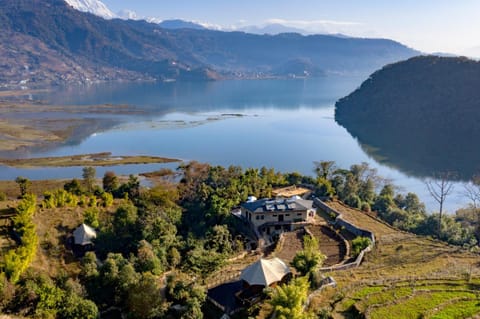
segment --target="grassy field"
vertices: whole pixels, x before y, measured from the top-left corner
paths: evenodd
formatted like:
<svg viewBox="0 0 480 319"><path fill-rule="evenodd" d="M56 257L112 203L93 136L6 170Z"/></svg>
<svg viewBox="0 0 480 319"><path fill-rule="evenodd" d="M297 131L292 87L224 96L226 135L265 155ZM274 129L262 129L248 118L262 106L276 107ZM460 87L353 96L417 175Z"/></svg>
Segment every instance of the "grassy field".
<svg viewBox="0 0 480 319"><path fill-rule="evenodd" d="M338 202L331 202L330 206L343 214L344 218L358 226L374 232L377 239L376 246L359 268L329 273L338 282L337 289L327 289L312 301L312 307L330 309L334 318L356 318L360 314L368 318L468 318L475 314L480 314L479 286L480 282L480 256L465 250L460 247L448 245L442 242L399 231L360 211L349 208Z"/></svg>

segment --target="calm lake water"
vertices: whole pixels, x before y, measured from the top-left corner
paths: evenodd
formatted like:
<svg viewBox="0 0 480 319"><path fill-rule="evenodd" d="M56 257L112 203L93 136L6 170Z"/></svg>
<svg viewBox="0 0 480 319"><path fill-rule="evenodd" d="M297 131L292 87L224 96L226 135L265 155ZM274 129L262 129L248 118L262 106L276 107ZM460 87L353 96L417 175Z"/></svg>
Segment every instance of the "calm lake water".
<svg viewBox="0 0 480 319"><path fill-rule="evenodd" d="M392 180L405 191L416 192L431 210L437 208L429 197L421 180L376 162L366 154L344 128L336 124L334 118L334 105L336 100L348 94L361 84L365 78L340 76L317 79L295 80L227 81L203 83L158 83L97 85L89 87L73 87L31 97L60 105L125 104L134 106L142 112L134 115L103 115L115 119L116 125L100 128L88 136L76 137L64 145L48 150L32 152L29 156L56 156L100 152L111 152L115 155L156 155L223 165L239 165L245 167L272 167L281 171L298 171L305 174L313 174L313 161L333 160L341 167L348 167L352 164L366 162L378 169L379 174ZM13 179L20 174L31 179L80 177L82 168L48 169L13 169L0 166L0 179ZM129 165L120 167L97 169L99 177L106 169L125 174L150 171L164 166L160 165ZM458 194L449 198L447 206L452 211L466 202ZM461 184L457 184L457 192L462 190Z"/></svg>

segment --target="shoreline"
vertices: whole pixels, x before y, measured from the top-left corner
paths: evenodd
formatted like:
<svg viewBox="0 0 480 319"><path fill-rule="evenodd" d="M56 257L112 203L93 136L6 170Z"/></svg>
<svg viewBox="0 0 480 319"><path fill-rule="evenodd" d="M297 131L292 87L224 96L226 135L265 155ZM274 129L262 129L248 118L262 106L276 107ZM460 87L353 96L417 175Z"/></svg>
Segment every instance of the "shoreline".
<svg viewBox="0 0 480 319"><path fill-rule="evenodd" d="M72 139L81 139L93 133L113 126L121 122L120 117L126 115L139 115L144 114L142 110L130 105L117 105L107 104L76 106L48 105L38 101L0 101L0 157L19 157L22 153L39 148L55 147ZM81 115L88 114L88 118Z"/></svg>
<svg viewBox="0 0 480 319"><path fill-rule="evenodd" d="M164 157L140 155L134 156L114 156L109 152L104 152L102 153L84 154L53 157L43 157L19 159L14 159L0 158L0 165L15 168L30 168L53 167L73 167L90 166L95 167L140 164L157 164L181 162L183 160Z"/></svg>

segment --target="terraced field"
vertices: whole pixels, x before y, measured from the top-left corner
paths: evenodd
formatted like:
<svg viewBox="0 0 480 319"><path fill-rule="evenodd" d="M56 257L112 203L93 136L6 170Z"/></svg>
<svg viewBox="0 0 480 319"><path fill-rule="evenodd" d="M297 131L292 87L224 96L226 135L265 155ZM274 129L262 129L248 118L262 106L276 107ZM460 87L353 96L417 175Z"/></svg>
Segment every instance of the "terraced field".
<svg viewBox="0 0 480 319"><path fill-rule="evenodd" d="M274 251L274 256L279 258L283 260L286 264L290 264L298 251L301 251L303 248L303 237L305 233L303 229L292 232L287 232L283 234L284 238L279 244L280 246Z"/></svg>
<svg viewBox="0 0 480 319"><path fill-rule="evenodd" d="M344 219L350 221L357 226L374 232L377 241L373 251L367 254L366 258L360 267L353 269L328 273L337 281L338 287L334 289L326 289L313 300L312 307L328 309L334 318L356 318L360 317L375 318L467 318L480 314L480 255L469 252L461 247L448 245L442 242L399 231L358 210L349 208L338 202L328 202L329 206L341 212Z"/></svg>
<svg viewBox="0 0 480 319"><path fill-rule="evenodd" d="M395 318L401 319L432 318L469 318L480 312L480 281L453 280L449 281L437 280L426 280L424 281L401 281L390 285L364 286L345 297L337 306L337 311L342 311L346 313L364 313L366 317L374 319Z"/></svg>
<svg viewBox="0 0 480 319"><path fill-rule="evenodd" d="M336 233L326 226L322 225L311 225L313 226L308 226L308 230L318 239L319 243L320 251L328 258L324 261L323 266L331 266L340 263L344 258L346 254L346 247L344 243L340 237Z"/></svg>

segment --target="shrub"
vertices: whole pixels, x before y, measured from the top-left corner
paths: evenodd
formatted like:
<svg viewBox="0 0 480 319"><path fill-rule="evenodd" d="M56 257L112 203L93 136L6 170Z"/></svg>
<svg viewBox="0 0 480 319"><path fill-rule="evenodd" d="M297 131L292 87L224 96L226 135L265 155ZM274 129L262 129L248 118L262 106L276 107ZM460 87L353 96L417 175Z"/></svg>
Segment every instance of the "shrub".
<svg viewBox="0 0 480 319"><path fill-rule="evenodd" d="M84 218L84 223L93 227L94 228L98 228L99 226L98 213L98 209L94 207L93 207L85 210L83 214Z"/></svg>
<svg viewBox="0 0 480 319"><path fill-rule="evenodd" d="M365 237L356 237L352 242L352 253L354 257L357 257L360 253L360 252L366 248L371 244L371 240L369 238Z"/></svg>
<svg viewBox="0 0 480 319"><path fill-rule="evenodd" d="M7 198L6 194L2 192L0 192L0 201L5 201Z"/></svg>
<svg viewBox="0 0 480 319"><path fill-rule="evenodd" d="M371 212L371 207L369 203L367 202L363 202L361 206L361 210L365 212Z"/></svg>
<svg viewBox="0 0 480 319"><path fill-rule="evenodd" d="M32 220L36 207L36 196L31 194L26 194L16 208L17 214L13 219L14 224L14 228L21 237L21 245L16 248L9 251L5 254L4 261L4 267L5 273L12 283L14 283L18 281L21 275L28 267L35 256L38 242L35 225Z"/></svg>
<svg viewBox="0 0 480 319"><path fill-rule="evenodd" d="M113 195L111 193L105 192L101 194L102 204L103 207L109 207L113 205Z"/></svg>

